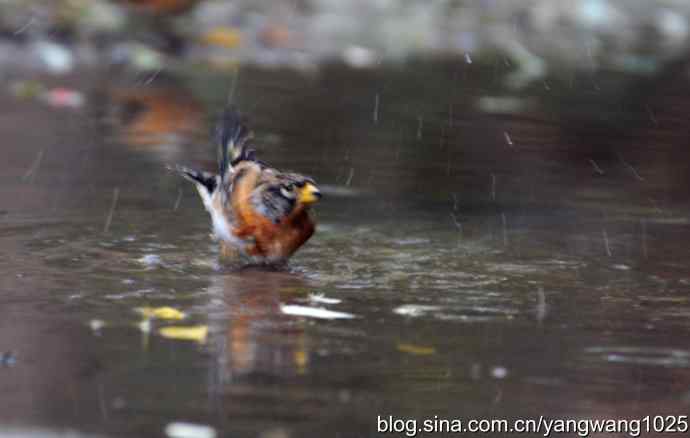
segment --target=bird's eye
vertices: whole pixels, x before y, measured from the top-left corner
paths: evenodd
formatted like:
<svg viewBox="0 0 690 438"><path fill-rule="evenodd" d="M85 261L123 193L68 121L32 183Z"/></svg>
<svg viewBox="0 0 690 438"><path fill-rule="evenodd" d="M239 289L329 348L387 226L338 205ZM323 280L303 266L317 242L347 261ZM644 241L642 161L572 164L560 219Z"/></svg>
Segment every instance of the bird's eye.
<svg viewBox="0 0 690 438"><path fill-rule="evenodd" d="M285 185L280 188L281 195L288 199L294 199L295 195L293 191L293 186L291 185Z"/></svg>

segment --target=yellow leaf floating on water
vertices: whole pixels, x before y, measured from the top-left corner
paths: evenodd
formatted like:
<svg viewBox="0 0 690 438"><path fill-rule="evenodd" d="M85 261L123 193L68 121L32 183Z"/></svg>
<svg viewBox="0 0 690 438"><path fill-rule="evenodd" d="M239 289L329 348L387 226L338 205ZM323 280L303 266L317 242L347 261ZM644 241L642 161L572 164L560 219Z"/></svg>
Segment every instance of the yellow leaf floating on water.
<svg viewBox="0 0 690 438"><path fill-rule="evenodd" d="M433 347L416 345L412 344L403 343L399 343L397 346L398 351L410 354L419 355L432 355L436 353L436 349Z"/></svg>
<svg viewBox="0 0 690 438"><path fill-rule="evenodd" d="M185 318L187 314L171 307L166 306L162 307L147 307L137 308L136 310L140 313L146 318L152 318L170 320L180 320Z"/></svg>
<svg viewBox="0 0 690 438"><path fill-rule="evenodd" d="M166 338L178 340L186 340L195 341L201 343L205 343L208 335L208 326L204 325L200 325L196 326L172 326L164 327L159 329L159 334Z"/></svg>
<svg viewBox="0 0 690 438"><path fill-rule="evenodd" d="M227 27L217 27L202 36L202 41L207 44L227 48L236 48L241 42L241 35L239 31L235 29Z"/></svg>

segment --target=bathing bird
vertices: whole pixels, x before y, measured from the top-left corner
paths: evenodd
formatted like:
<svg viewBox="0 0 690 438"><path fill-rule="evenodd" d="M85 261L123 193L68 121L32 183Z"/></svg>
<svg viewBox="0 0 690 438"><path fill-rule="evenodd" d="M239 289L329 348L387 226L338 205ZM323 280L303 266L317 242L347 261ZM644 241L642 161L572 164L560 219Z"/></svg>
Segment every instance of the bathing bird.
<svg viewBox="0 0 690 438"><path fill-rule="evenodd" d="M194 184L211 219L213 231L220 243L222 257L231 260L244 259L256 264L283 264L315 233L315 223L310 214L310 209L321 197L321 192L313 179L302 174L278 170L257 159L255 150L252 146L253 133L247 126L242 115L234 107L227 107L215 128L215 140L218 146L218 174L195 170L179 165L175 168L179 174Z"/></svg>

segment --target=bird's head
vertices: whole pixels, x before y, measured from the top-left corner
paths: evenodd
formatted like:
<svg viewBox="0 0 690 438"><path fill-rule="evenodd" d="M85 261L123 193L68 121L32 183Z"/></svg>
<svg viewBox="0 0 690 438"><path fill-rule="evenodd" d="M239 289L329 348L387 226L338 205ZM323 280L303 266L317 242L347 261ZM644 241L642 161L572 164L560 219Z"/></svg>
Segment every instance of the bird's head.
<svg viewBox="0 0 690 438"><path fill-rule="evenodd" d="M322 196L320 191L313 179L299 174L288 174L279 180L279 193L283 198L295 204L296 207L302 206L307 207L319 201Z"/></svg>

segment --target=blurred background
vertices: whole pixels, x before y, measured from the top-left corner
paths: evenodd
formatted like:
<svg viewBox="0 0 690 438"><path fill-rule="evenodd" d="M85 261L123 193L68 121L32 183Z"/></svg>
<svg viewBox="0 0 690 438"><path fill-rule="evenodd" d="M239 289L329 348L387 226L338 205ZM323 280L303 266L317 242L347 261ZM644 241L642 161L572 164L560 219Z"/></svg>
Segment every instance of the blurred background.
<svg viewBox="0 0 690 438"><path fill-rule="evenodd" d="M377 436L377 415L401 418L634 418L686 414L690 403L690 202L690 134L686 120L690 105L690 1L686 0L92 0L0 1L0 273L0 437L78 436L257 437L265 438ZM258 157L271 165L314 176L325 195L316 209L319 231L283 271L232 270L220 265L208 218L193 188L165 168L178 163L213 171L216 153L209 134L214 120L228 102L243 110L255 132Z"/></svg>

